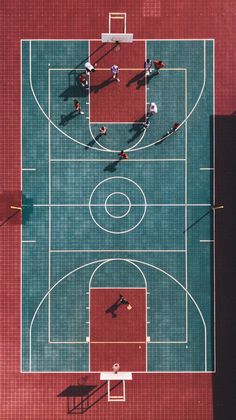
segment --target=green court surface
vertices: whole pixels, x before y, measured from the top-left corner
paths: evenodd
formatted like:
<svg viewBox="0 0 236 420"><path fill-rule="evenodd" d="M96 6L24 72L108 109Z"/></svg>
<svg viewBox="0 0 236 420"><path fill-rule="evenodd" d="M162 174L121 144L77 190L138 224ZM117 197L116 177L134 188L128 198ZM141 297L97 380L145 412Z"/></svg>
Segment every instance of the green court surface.
<svg viewBox="0 0 236 420"><path fill-rule="evenodd" d="M151 118L150 128L144 130L138 123L107 123L108 135L96 140L100 124L90 122L90 91L79 86L78 77L88 56L89 41L22 41L22 178L23 200L22 253L22 372L68 372L89 371L89 299L90 287L145 287L147 292L147 370L169 372L201 372L214 370L214 224L211 206L214 201L213 183L214 175L214 84L213 73L214 45L212 40L190 41L146 41L147 57L160 57L167 65L158 77L151 77L144 87L147 105L154 100L158 105L158 115ZM85 115L73 114L73 97L78 97ZM176 133L160 141L176 120L182 124ZM122 149L127 150L129 161L118 161L118 152Z"/></svg>

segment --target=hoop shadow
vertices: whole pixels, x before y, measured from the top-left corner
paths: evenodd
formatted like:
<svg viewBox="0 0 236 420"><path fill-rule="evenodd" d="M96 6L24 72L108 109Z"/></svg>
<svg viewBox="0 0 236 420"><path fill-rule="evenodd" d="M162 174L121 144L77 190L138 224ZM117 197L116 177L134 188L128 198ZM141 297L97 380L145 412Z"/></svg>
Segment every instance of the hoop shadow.
<svg viewBox="0 0 236 420"><path fill-rule="evenodd" d="M99 392L107 385L107 381L98 386L94 385L86 385L84 386L80 385L74 386L72 385L68 387L63 391L56 397L67 397L67 414L71 415L76 414L82 414L84 413L93 407L104 398L108 395L107 391L99 395ZM123 382L119 380L119 382L113 385L109 390L113 390L119 386ZM77 403L76 405L75 398L80 396L81 400L78 405ZM72 401L72 408L70 404L71 399ZM94 401L93 398L95 395L96 399Z"/></svg>

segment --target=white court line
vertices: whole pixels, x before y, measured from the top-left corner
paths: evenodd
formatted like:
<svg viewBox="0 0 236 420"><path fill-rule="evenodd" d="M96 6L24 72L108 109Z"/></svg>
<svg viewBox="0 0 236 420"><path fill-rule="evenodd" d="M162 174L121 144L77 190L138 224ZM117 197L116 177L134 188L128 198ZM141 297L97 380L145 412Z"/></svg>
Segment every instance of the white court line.
<svg viewBox="0 0 236 420"><path fill-rule="evenodd" d="M201 170L214 170L214 168L206 168L202 167L202 168L199 169Z"/></svg>
<svg viewBox="0 0 236 420"><path fill-rule="evenodd" d="M20 242L25 243L36 243L36 240L23 240Z"/></svg>
<svg viewBox="0 0 236 420"><path fill-rule="evenodd" d="M22 168L22 171L36 171L36 169L34 168Z"/></svg>
<svg viewBox="0 0 236 420"><path fill-rule="evenodd" d="M200 240L199 242L205 243L214 242L214 240Z"/></svg>
<svg viewBox="0 0 236 420"><path fill-rule="evenodd" d="M90 146L85 144L80 141L75 139L66 133L57 126L49 117L44 110L39 102L34 90L32 82L32 59L31 40L29 43L29 76L30 88L33 96L38 106L42 113L51 125L55 128L67 138L78 144L82 145L83 147L87 147L92 149L95 150L101 151L101 148L98 148L94 146ZM108 150L106 151L113 152L113 150ZM49 70L48 75L50 75L50 71Z"/></svg>
<svg viewBox="0 0 236 420"><path fill-rule="evenodd" d="M32 94L39 108L43 114L50 122L53 126L67 138L68 138L74 142L86 147L90 148L94 150L109 152L115 152L114 150L110 149L104 149L98 148L95 146L90 146L85 144L78 140L77 140L70 136L58 127L48 116L42 107L38 100L34 91L33 85L32 82L32 60L31 53L32 55L31 46L31 39L29 42L30 49L29 47L29 66L30 86ZM182 121L178 127L175 131L177 131L187 120L191 115L192 114L201 98L203 91L205 87L205 82L206 76L204 71L204 78L202 88L200 92L199 96L195 104L192 109L188 115L186 120ZM130 148L131 149L126 149L126 151L135 151L142 150L155 144L158 144L159 142L164 140L174 133L171 133L152 143L135 149L135 145ZM205 68L205 41L204 39L204 70Z"/></svg>
<svg viewBox="0 0 236 420"><path fill-rule="evenodd" d="M188 342L186 341L149 341L148 344L185 344Z"/></svg>
<svg viewBox="0 0 236 420"><path fill-rule="evenodd" d="M139 289L144 290L142 289L146 290L146 287L126 287L128 286L120 287L121 286L115 287L107 287L101 286L103 287L97 287L93 286L89 288L92 290L95 289L96 291L96 289L100 290L107 289L123 289L121 290L126 289L124 290L128 289L127 290ZM88 293L90 292L85 292Z"/></svg>
<svg viewBox="0 0 236 420"><path fill-rule="evenodd" d="M55 159L51 159L51 162L96 162L116 162L120 160L118 159L98 159L94 158L80 159L66 159L60 158L62 159L57 159L53 158ZM183 158L159 158L147 159L141 158L139 159L129 159L129 162L140 162L138 161L145 162L156 162L161 161L159 162L180 161L185 161L185 159ZM126 161L121 160L120 163L124 163Z"/></svg>
<svg viewBox="0 0 236 420"><path fill-rule="evenodd" d="M48 122L48 199L49 203L48 216L49 217L48 224L48 290L50 290L51 286L51 251L50 253L51 247L51 128L50 121L51 111L51 107L50 100L51 102L50 89L50 71L48 71L48 117L49 115ZM50 342L51 338L51 322L50 318L51 312L51 297L49 292L48 299L48 342Z"/></svg>
<svg viewBox="0 0 236 420"><path fill-rule="evenodd" d="M49 71L84 71L84 67L83 69L75 68L52 68L50 67ZM120 71L143 71L144 73L144 69L142 68L119 68ZM159 70L163 71L181 71L185 69L183 68L164 68ZM99 71L111 71L111 68L96 68L96 72Z"/></svg>
<svg viewBox="0 0 236 420"><path fill-rule="evenodd" d="M117 250L111 250L113 249L106 250L94 249L96 250L86 249L73 249L69 250L63 249L51 249L50 252L53 253L73 253L92 252L98 252L96 253L105 252L140 252L144 253L149 252L177 252L184 253L186 252L185 249L174 250L168 249L163 250L159 249L148 249L142 250L138 249L134 250L125 249Z"/></svg>
<svg viewBox="0 0 236 420"><path fill-rule="evenodd" d="M188 123L187 119L188 111L188 100L187 102L188 94L188 89L187 68L185 71L185 119L186 123L184 127L185 131L185 148L184 146L185 152L185 187L184 185L185 193L185 204L187 204L188 200L188 160L187 162L188 156ZM187 206L185 206L185 213L184 217L185 227L184 234L185 232L184 238L185 236L185 251L186 249L185 256L185 287L187 291L188 289L188 213L187 209L188 210ZM185 335L186 333L185 338L186 342L188 342L188 296L186 293L185 298Z"/></svg>
<svg viewBox="0 0 236 420"><path fill-rule="evenodd" d="M108 124L106 125L112 124L110 125L114 124L119 125L127 124L131 125L138 124L142 125L143 124L142 122L132 121L101 121L103 122L97 121L90 121L91 126L93 124Z"/></svg>
<svg viewBox="0 0 236 420"><path fill-rule="evenodd" d="M90 278L89 283L88 290L89 288L89 306L91 302L91 286L93 278L98 269L105 264L109 263L110 261L114 261L114 259L112 259L110 260L101 262L94 270ZM143 288L147 291L148 290L147 281L145 276L143 272L139 266L132 261L130 260L120 259L120 260L128 262L130 264L131 264L136 267L136 268L140 273L142 277L145 284L145 288ZM146 372L147 370L147 365L148 367L147 360L147 322L146 324L147 318L147 292L145 297L146 303L145 320L145 324L146 350L146 361L145 359L146 367ZM89 314L89 337L91 337L90 324L91 319L90 318L90 311ZM89 371L90 369L90 354L89 356ZM90 345L89 347L89 354L90 352Z"/></svg>
<svg viewBox="0 0 236 420"><path fill-rule="evenodd" d="M143 39L137 38L139 39L133 39L133 42L153 41L161 42L174 41L176 42L181 41L191 41L195 42L202 41L215 41L215 38L182 38L176 39L178 38L173 39L167 38L166 39L160 38L159 39L153 38ZM68 41L79 42L77 41L83 42L81 41L87 42L89 41L94 42L92 41L98 42L102 42L101 38L88 39L79 39L81 38L75 39L46 39L43 38L39 39L33 39L33 43L34 42L40 41L51 42L63 42ZM20 40L23 41L32 41L31 39L26 39L24 38Z"/></svg>
<svg viewBox="0 0 236 420"><path fill-rule="evenodd" d="M134 204L136 203L132 204L132 207L183 207L210 207L213 205L209 203L203 204L174 204L152 204L150 203L145 206L144 204ZM65 204L61 203L63 204L34 204L31 206L36 207L88 207L89 205L88 203L74 204ZM128 205L127 203L121 204L109 204L108 202L107 207L124 207ZM91 207L105 207L105 204L97 204L93 203L95 204L91 204ZM23 207L27 207L27 205L23 205Z"/></svg>
<svg viewBox="0 0 236 420"><path fill-rule="evenodd" d="M213 292L214 306L213 310L214 328L214 369L216 372L216 269L215 265L216 261L215 248L215 211L213 211L213 238L214 242L213 247ZM213 42L213 165L214 169L213 176L213 203L215 203L215 184L216 186L215 179L215 114L215 61L215 39Z"/></svg>
<svg viewBox="0 0 236 420"><path fill-rule="evenodd" d="M23 307L23 245L22 247L23 227L22 229L23 224L21 222L20 227L20 368L22 371L23 367L23 315L22 311ZM21 167L22 169L23 163L23 132L22 128L23 122L23 85L22 87L23 79L23 70L22 47L22 40L20 43L20 61L21 59L20 65L21 69L20 80L20 99L21 103L20 116L20 135L21 145L20 143L21 152L20 157ZM21 170L20 175L20 181L21 191L23 191L23 175Z"/></svg>
<svg viewBox="0 0 236 420"><path fill-rule="evenodd" d="M204 52L203 56L204 62L204 72L202 88L201 89L198 97L193 107L187 116L187 117L184 121L183 120L175 131L176 132L185 124L192 114L197 106L202 96L203 92L205 88L206 78L206 45L205 40L203 41L204 47ZM170 133L158 140L150 144L137 148L136 148L131 151L135 151L142 150L153 145L157 144L161 142L173 134L174 133ZM130 149L126 149L127 153L129 150Z"/></svg>
<svg viewBox="0 0 236 420"><path fill-rule="evenodd" d="M34 313L30 323L29 332L29 372L32 372L32 332L33 324L37 314L43 303L47 298L54 288L58 286L63 280L72 274L82 269L82 268L90 266L96 263L98 264L104 262L120 260L129 262L135 264L135 263L147 266L152 268L165 274L172 280L180 286L185 293L187 293L189 297L195 306L200 316L204 329L204 371L207 372L207 329L204 317L197 303L193 297L190 293L178 280L168 273L160 268L155 266L152 264L145 262L133 259L122 259L117 258L113 259L98 260L88 263L76 268L70 272L69 272L56 282L51 288L43 297L37 307Z"/></svg>
<svg viewBox="0 0 236 420"><path fill-rule="evenodd" d="M146 341L91 341L90 344L146 344ZM78 341L80 342L74 341L50 341L49 344L89 344L89 342L84 342Z"/></svg>

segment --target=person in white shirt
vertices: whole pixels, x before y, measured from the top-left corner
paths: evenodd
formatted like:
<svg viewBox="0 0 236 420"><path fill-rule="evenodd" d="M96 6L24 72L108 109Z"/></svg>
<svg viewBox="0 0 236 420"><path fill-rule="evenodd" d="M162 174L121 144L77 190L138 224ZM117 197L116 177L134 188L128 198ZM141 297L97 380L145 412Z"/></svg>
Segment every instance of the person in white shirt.
<svg viewBox="0 0 236 420"><path fill-rule="evenodd" d="M87 62L86 64L85 62L85 67L86 73L87 75L91 73L91 72L95 72L95 69L93 65L89 62Z"/></svg>
<svg viewBox="0 0 236 420"><path fill-rule="evenodd" d="M149 111L148 115L154 115L158 113L158 109L156 103L152 102L151 102L149 107Z"/></svg>
<svg viewBox="0 0 236 420"><path fill-rule="evenodd" d="M118 77L119 72L119 68L118 66L114 64L111 68L112 76L117 82L120 82L120 79Z"/></svg>

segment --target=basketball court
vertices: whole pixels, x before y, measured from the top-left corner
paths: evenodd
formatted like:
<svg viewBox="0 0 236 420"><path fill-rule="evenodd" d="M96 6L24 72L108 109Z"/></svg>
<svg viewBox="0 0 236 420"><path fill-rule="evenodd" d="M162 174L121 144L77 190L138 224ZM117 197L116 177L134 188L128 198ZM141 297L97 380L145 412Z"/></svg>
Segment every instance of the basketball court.
<svg viewBox="0 0 236 420"><path fill-rule="evenodd" d="M125 11L113 13L105 7L103 13L106 19L94 28L79 31L76 37L57 35L34 36L26 31L19 44L21 107L20 136L20 171L16 172L18 184L4 184L0 214L2 224L19 235L19 247L15 249L14 266L19 273L20 291L12 296L20 306L18 367L21 376L33 383L37 377L39 395L50 386L58 398L55 412L53 400L38 416L27 413L27 418L48 420L56 412L56 418L67 418L68 414L83 414L87 418L112 419L119 408L122 419L143 419L145 410L147 420L213 420L211 377L216 371L216 310L215 277L216 231L215 144L216 137L215 102L215 40L210 32L203 31L201 36L162 36L154 31L141 31L128 5ZM147 58L164 60L164 67L146 76L143 64ZM161 15L160 1L151 9L144 1L142 17L157 20ZM88 85L82 86L79 79L89 61L96 70L87 75ZM119 83L112 78L111 67L114 63L119 66ZM157 104L158 114L149 116L150 103ZM191 394L187 403L192 407L184 412L184 402L188 389ZM77 112L74 107L75 98L80 102L82 113ZM118 374L111 371L115 362L120 366ZM99 135L101 126L107 127L107 135ZM172 409L167 412L168 398L174 403ZM119 156L122 150L128 155L127 161ZM144 409L150 399L152 408ZM13 419L10 412L4 419ZM139 394L142 407L137 404ZM150 127L143 125L148 119ZM185 390L181 396L179 389Z"/></svg>

